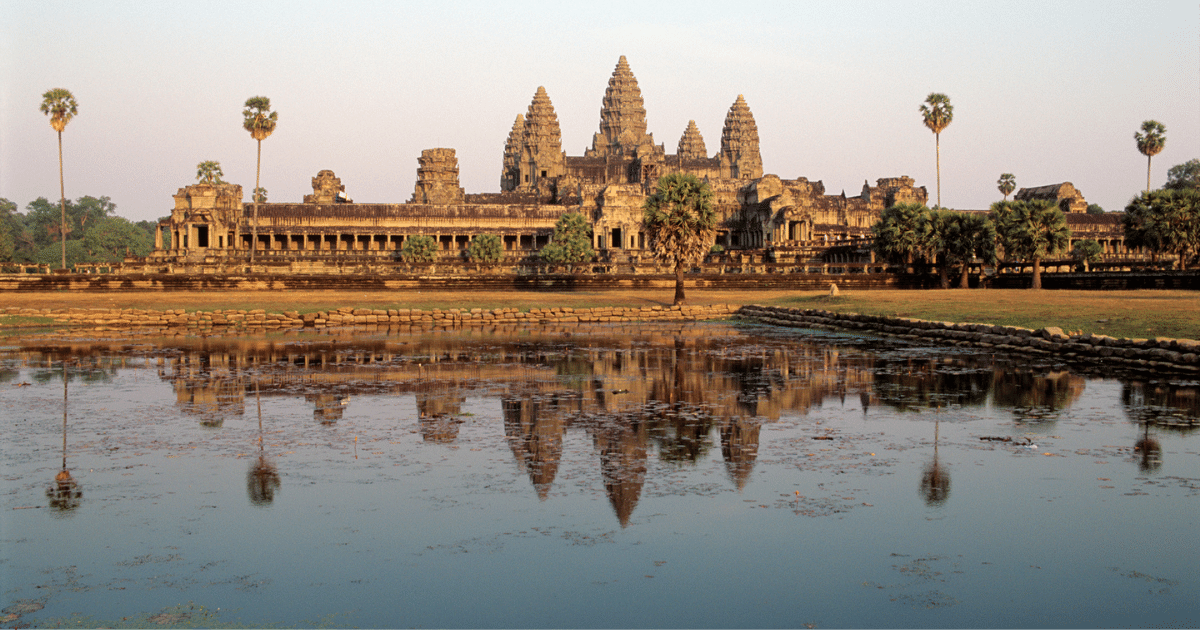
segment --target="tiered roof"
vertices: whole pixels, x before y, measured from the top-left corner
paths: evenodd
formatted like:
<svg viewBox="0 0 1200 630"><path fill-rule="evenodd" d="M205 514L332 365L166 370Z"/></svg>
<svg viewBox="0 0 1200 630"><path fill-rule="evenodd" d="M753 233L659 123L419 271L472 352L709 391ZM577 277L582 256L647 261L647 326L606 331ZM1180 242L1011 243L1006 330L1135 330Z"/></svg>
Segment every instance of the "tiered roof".
<svg viewBox="0 0 1200 630"><path fill-rule="evenodd" d="M689 120L688 126L679 141L677 152L679 158L691 160L707 158L705 143L694 120Z"/></svg>
<svg viewBox="0 0 1200 630"><path fill-rule="evenodd" d="M763 172L757 127L752 114L743 96L739 94L735 102L730 108L726 118L722 134L721 157L729 163L731 170L729 177L736 179L754 179L762 176Z"/></svg>

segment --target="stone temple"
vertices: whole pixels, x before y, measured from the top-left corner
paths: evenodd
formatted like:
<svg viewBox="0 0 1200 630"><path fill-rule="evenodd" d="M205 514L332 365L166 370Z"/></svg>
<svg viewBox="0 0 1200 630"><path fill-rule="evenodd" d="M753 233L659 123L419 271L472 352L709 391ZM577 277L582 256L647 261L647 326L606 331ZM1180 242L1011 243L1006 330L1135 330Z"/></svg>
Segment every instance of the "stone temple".
<svg viewBox="0 0 1200 630"><path fill-rule="evenodd" d="M498 193L469 194L459 184L457 157L453 148L426 149L418 159L417 181L411 198L405 203L354 203L347 196L346 186L332 171L322 170L312 180L313 192L298 203L260 203L256 213L237 184L194 184L178 190L171 216L160 223L155 250L145 261L150 265L177 262L224 264L244 260L253 246L257 261L287 263L293 272L316 271L339 260L392 262L408 237L426 235L435 238L445 259L458 257L477 235L494 234L502 238L506 263L536 259L536 252L550 242L556 221L567 212L580 212L590 220L601 263L649 260L646 235L642 229L642 204L661 176L674 172L692 173L710 183L721 222L717 243L731 252L742 251L771 260L793 260L868 235L881 210L897 202L927 203L927 192L907 176L883 178L864 185L858 195L828 195L822 182L764 174L757 124L747 99L738 94L727 111L717 150L711 154L694 120L683 130L672 154L650 134L641 90L626 57L620 57L601 100L599 128L581 157L564 153L559 122L548 90L538 86L526 111L517 114L504 144Z"/></svg>

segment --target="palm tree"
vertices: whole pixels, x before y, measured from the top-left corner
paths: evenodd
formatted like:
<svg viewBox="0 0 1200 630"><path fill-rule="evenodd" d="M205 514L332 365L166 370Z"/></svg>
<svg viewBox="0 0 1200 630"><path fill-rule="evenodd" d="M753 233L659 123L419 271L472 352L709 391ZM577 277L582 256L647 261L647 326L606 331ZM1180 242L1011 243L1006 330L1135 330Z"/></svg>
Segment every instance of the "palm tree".
<svg viewBox="0 0 1200 630"><path fill-rule="evenodd" d="M991 217L996 226L998 240L1007 257L1032 261L1033 269L1031 289L1041 289L1041 259L1064 252L1069 245L1071 232L1066 223L1065 214L1050 200L1033 200L1029 201L999 202L992 205Z"/></svg>
<svg viewBox="0 0 1200 630"><path fill-rule="evenodd" d="M910 203L899 203L882 211L880 218L872 227L875 251L885 257L894 261L904 261L907 273L912 273L914 260L922 251L921 227L930 213L930 209L922 204Z"/></svg>
<svg viewBox="0 0 1200 630"><path fill-rule="evenodd" d="M937 184L938 196L937 205L941 207L940 190L940 134L953 120L953 108L947 95L940 93L930 93L925 102L919 109L923 117L924 124L935 134L935 142L937 162Z"/></svg>
<svg viewBox="0 0 1200 630"><path fill-rule="evenodd" d="M40 111L49 116L51 127L57 132L58 138L60 176L61 224L64 228L60 232L60 239L62 247L62 268L66 270L66 262L65 227L67 223L65 208L65 188L63 170L62 143L62 133L68 123L77 113L78 106L71 92L63 88L54 88L44 93Z"/></svg>
<svg viewBox="0 0 1200 630"><path fill-rule="evenodd" d="M969 288L969 272L971 263L976 257L986 264L993 264L995 260L995 227L987 216L977 213L962 213L954 212L951 216L946 248L943 253L947 265L961 264L960 288Z"/></svg>
<svg viewBox="0 0 1200 630"><path fill-rule="evenodd" d="M659 179L656 191L646 199L643 208L643 223L648 233L651 247L659 259L674 264L676 279L676 289L673 304L682 305L685 300L683 275L687 265L697 263L711 250L716 234L717 218L712 206L713 192L707 183L690 174L672 173Z"/></svg>
<svg viewBox="0 0 1200 630"><path fill-rule="evenodd" d="M999 191L1004 195L1004 200L1007 201L1007 196L1012 193L1015 188L1015 176L1010 173L1003 173L997 182Z"/></svg>
<svg viewBox="0 0 1200 630"><path fill-rule="evenodd" d="M261 141L270 136L277 124L277 112L270 111L270 98L261 96L255 96L246 100L243 113L244 119L244 127L257 142L258 148L257 157L255 190L257 191L260 187L261 153ZM252 237L250 251L250 261L252 264L257 243L258 198L255 194L253 208Z"/></svg>
<svg viewBox="0 0 1200 630"><path fill-rule="evenodd" d="M1147 156L1147 193L1151 188L1151 158L1163 150L1165 143L1165 127L1162 123L1152 120L1143 121L1139 132L1135 132L1135 139L1138 149L1142 154Z"/></svg>
<svg viewBox="0 0 1200 630"><path fill-rule="evenodd" d="M220 184L224 183L222 179L223 173L220 164L216 161L209 160L198 163L196 177L199 182L205 184Z"/></svg>

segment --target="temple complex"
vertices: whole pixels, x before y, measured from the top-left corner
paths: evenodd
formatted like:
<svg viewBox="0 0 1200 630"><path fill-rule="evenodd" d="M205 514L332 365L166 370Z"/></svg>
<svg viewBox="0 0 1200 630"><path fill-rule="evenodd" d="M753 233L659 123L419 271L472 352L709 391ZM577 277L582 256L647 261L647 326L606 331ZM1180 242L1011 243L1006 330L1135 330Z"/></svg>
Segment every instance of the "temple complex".
<svg viewBox="0 0 1200 630"><path fill-rule="evenodd" d="M681 132L674 155L650 133L641 90L626 57L619 58L601 101L599 128L582 157L565 154L558 117L546 87L537 88L525 113L518 113L503 145L499 193L469 194L460 186L457 156L453 148L431 148L420 153L414 194L405 203L355 203L347 196L346 185L329 169L312 178L313 193L298 202L244 203L241 185L196 183L178 190L171 216L160 223L154 250L145 261L148 268L177 262L230 263L246 260L252 247L257 260L289 263L294 272L317 272L334 262L344 267L349 260L373 268L395 261L406 239L423 234L438 242L442 259L460 258L474 237L489 233L501 237L506 263L537 260L536 252L549 243L557 220L567 212L580 212L591 222L594 246L604 261L650 260L641 207L661 176L676 172L693 174L707 181L714 193L714 206L720 220L717 243L730 252L744 251L765 261L819 260L838 243L856 242L860 258L869 250L862 247L881 211L897 202L927 203L927 191L905 175L865 182L857 195L827 194L823 182L764 174L757 124L745 96L737 95L727 111L717 151L710 156L700 130L693 120ZM1057 186L1023 190L1017 195L1051 195L1074 214L1087 205L1068 182Z"/></svg>

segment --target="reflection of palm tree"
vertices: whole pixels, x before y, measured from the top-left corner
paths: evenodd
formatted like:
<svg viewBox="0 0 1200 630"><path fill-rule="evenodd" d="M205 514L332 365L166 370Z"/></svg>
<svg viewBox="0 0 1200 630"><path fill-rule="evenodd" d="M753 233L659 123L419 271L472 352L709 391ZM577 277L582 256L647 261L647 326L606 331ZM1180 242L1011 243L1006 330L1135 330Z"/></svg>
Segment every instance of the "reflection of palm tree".
<svg viewBox="0 0 1200 630"><path fill-rule="evenodd" d="M249 470L247 476L247 489L251 504L257 506L267 506L273 502L275 491L281 486L281 479L275 466L265 454L263 435L262 420L261 397L257 382L255 388L258 416L260 454L256 461Z"/></svg>
<svg viewBox="0 0 1200 630"><path fill-rule="evenodd" d="M68 407L68 377L66 360L63 364L63 426L62 469L55 477L54 483L46 492L50 508L56 513L62 515L71 514L81 504L82 492L77 481L73 479L67 467L67 429Z"/></svg>
<svg viewBox="0 0 1200 630"><path fill-rule="evenodd" d="M920 492L926 504L932 507L941 505L947 500L950 493L950 476L948 470L943 466L939 464L938 455L938 435L940 421L935 421L935 439L933 459L926 466L921 477Z"/></svg>
<svg viewBox="0 0 1200 630"><path fill-rule="evenodd" d="M1142 438L1135 443L1135 449L1140 455L1138 464L1139 468L1142 472L1152 472L1158 470L1162 464L1162 448L1160 442L1156 439L1149 436L1149 424L1144 424L1145 429Z"/></svg>

